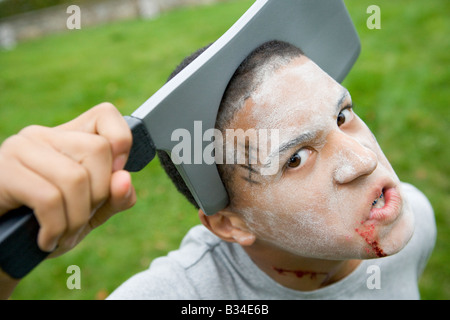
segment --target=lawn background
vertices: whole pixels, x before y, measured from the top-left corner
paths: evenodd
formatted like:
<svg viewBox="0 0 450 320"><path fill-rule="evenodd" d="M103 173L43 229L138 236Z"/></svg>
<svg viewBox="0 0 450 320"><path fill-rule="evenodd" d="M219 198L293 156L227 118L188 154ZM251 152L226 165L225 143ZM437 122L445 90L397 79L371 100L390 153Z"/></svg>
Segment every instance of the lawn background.
<svg viewBox="0 0 450 320"><path fill-rule="evenodd" d="M358 113L373 131L400 178L417 186L428 196L434 208L439 232L436 248L420 282L422 299L450 299L450 266L449 137L449 60L450 2L443 0L418 1L396 0L347 0L346 4L361 38L363 52L344 84L350 90ZM162 15L156 19L124 21L101 26L71 31L20 44L13 50L0 52L0 142L29 124L53 126L69 120L89 108L103 101L113 102L124 115L131 113L163 85L168 75L185 56L220 37L250 6L254 1L235 0L212 5L180 9ZM134 208L111 219L106 225L90 234L77 248L62 257L45 261L23 280L11 299L103 299L126 279L147 267L153 259L175 249L189 228L198 223L196 211L176 191L155 160L140 173L132 175L138 194L138 202ZM66 285L67 269L71 264L81 267L81 290L69 290ZM365 10L374 3L381 8L381 30L369 30L365 24L369 16Z"/></svg>

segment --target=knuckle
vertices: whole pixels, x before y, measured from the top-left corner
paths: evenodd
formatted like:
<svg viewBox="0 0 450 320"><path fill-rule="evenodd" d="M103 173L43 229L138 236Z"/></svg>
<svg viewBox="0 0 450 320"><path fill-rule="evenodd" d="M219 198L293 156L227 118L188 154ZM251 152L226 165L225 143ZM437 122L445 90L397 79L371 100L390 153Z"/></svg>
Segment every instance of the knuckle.
<svg viewBox="0 0 450 320"><path fill-rule="evenodd" d="M6 156L11 156L17 149L22 143L22 139L21 137L17 135L13 135L4 140L1 146L0 152Z"/></svg>
<svg viewBox="0 0 450 320"><path fill-rule="evenodd" d="M62 208L63 198L62 199L62 194L59 189L55 187L56 188L42 188L39 197L42 204L42 207L47 208L55 209Z"/></svg>
<svg viewBox="0 0 450 320"><path fill-rule="evenodd" d="M118 111L117 109L112 103L108 102L103 102L96 106L96 109L100 110L102 112L118 113Z"/></svg>
<svg viewBox="0 0 450 320"><path fill-rule="evenodd" d="M101 136L97 135L92 137L90 146L96 154L100 154L111 153L111 148L110 144L107 139Z"/></svg>
<svg viewBox="0 0 450 320"><path fill-rule="evenodd" d="M69 169L68 167L64 172L64 181L70 185L76 187L85 186L89 179L89 176L87 172L82 165L76 164L72 164Z"/></svg>
<svg viewBox="0 0 450 320"><path fill-rule="evenodd" d="M86 151L88 155L88 158L92 158L101 159L104 163L105 167L106 166L110 165L107 163L112 161L112 149L110 144L108 140L101 136L97 135L93 135L89 137L89 141L85 145Z"/></svg>
<svg viewBox="0 0 450 320"><path fill-rule="evenodd" d="M30 125L20 130L19 135L30 137L34 137L37 135L39 135L45 132L47 128L37 125Z"/></svg>

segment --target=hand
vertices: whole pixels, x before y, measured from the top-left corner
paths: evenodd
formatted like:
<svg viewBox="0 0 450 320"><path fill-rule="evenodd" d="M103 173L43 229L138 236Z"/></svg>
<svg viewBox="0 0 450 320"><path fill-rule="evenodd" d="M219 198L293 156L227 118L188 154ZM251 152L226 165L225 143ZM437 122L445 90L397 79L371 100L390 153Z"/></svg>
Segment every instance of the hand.
<svg viewBox="0 0 450 320"><path fill-rule="evenodd" d="M4 141L0 148L0 215L23 205L32 208L39 223L38 245L44 251L53 252L51 256L57 256L71 249L92 230L105 222L116 213L132 207L136 201L136 197L129 173L123 170L132 144L131 132L122 116L111 104L103 103L93 108L70 122L54 128L31 126Z"/></svg>

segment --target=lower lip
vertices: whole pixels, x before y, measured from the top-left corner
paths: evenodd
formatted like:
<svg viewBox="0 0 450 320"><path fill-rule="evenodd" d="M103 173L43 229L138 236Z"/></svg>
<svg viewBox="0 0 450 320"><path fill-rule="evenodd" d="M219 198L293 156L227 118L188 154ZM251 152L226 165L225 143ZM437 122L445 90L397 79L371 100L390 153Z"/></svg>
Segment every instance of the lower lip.
<svg viewBox="0 0 450 320"><path fill-rule="evenodd" d="M400 193L397 188L390 188L385 190L384 191L385 205L381 208L371 208L370 213L369 220L375 220L381 222L388 223L392 222L397 218L401 211L402 203L402 199Z"/></svg>

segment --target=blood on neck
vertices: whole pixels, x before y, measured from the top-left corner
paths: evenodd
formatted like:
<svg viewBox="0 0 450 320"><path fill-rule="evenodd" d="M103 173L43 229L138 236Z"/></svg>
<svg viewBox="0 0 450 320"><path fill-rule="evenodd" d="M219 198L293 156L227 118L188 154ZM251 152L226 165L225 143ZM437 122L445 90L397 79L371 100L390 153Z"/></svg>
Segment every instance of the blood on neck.
<svg viewBox="0 0 450 320"><path fill-rule="evenodd" d="M294 275L298 278L303 278L308 275L310 279L313 280L317 279L317 276L320 275L328 276L328 273L324 272L320 272L303 270L291 270L275 267L273 265L272 269L276 271L279 275L288 275L292 274Z"/></svg>

